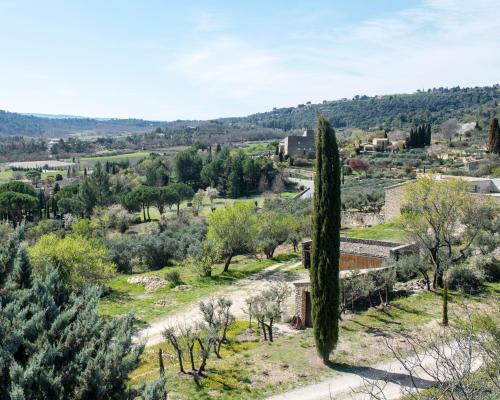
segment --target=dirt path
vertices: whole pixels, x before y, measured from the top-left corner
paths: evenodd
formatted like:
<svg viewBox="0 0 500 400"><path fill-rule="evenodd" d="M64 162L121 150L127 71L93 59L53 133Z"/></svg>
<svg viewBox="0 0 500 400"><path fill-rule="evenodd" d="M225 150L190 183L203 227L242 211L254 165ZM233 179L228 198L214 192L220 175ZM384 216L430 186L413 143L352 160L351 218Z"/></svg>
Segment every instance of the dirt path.
<svg viewBox="0 0 500 400"><path fill-rule="evenodd" d="M404 394L417 388L422 389L433 386L435 382L423 369L434 374L436 366L436 359L422 352L418 357L414 356L407 359L409 365L420 365L421 367L415 368L412 379L399 361L393 360L371 367L351 367L349 372L340 372L337 376L316 384L309 385L268 398L267 400L362 400L369 400L374 398L391 400L400 399ZM374 392L378 397L371 397L366 392L367 385L375 383L376 381L384 394ZM454 357L455 346L452 344L444 349L444 353L449 357ZM476 360L471 366L473 372L480 367L480 361Z"/></svg>
<svg viewBox="0 0 500 400"><path fill-rule="evenodd" d="M291 264L287 263L274 264L255 274L248 278L242 279L232 285L217 291L206 297L202 298L191 304L187 305L173 313L171 313L161 320L154 322L146 328L139 331L134 337L134 341L139 342L144 342L148 347L159 343L164 340L161 334L165 328L187 325L191 326L200 320L200 314L198 306L198 302L214 297L223 295L227 297L233 302L231 310L237 319L244 319L246 317L243 311L246 299L262 290L271 282L284 277L283 271L288 271L300 265L300 262ZM294 286L289 282L290 287Z"/></svg>

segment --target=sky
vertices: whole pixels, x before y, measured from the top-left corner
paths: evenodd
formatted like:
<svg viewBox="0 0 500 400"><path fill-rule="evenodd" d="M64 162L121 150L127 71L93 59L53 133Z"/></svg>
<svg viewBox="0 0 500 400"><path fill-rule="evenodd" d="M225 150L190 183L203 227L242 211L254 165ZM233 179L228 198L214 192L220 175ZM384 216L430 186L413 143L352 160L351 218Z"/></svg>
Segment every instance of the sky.
<svg viewBox="0 0 500 400"><path fill-rule="evenodd" d="M367 95L406 93L434 87L482 86L500 83L500 24L498 0L255 0L249 1L87 0L45 1L0 0L0 109L19 112L77 115L94 117L139 118L159 120L200 119L245 115L305 103Z"/></svg>

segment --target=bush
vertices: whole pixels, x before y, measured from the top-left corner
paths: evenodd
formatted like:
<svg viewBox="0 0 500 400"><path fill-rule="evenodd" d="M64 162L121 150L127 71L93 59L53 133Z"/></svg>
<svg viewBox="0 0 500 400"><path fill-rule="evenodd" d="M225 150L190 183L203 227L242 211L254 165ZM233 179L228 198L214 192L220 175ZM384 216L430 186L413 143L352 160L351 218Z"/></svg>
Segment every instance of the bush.
<svg viewBox="0 0 500 400"><path fill-rule="evenodd" d="M485 278L484 275L477 267L466 264L461 264L454 267L449 271L448 276L448 282L449 288L456 290L460 290L469 293L479 293L482 289Z"/></svg>
<svg viewBox="0 0 500 400"><path fill-rule="evenodd" d="M479 269L482 273L487 281L494 282L498 282L500 279L500 260L499 260L493 256L479 256L470 261L474 263L475 267Z"/></svg>
<svg viewBox="0 0 500 400"><path fill-rule="evenodd" d="M64 221L60 220L46 219L41 221L36 225L28 230L27 237L32 240L36 240L42 236L49 233L60 233L59 237L62 235L62 231L64 228Z"/></svg>
<svg viewBox="0 0 500 400"><path fill-rule="evenodd" d="M172 288L177 286L181 284L182 283L180 275L178 271L174 270L172 270L167 273L165 277L170 283L170 285Z"/></svg>

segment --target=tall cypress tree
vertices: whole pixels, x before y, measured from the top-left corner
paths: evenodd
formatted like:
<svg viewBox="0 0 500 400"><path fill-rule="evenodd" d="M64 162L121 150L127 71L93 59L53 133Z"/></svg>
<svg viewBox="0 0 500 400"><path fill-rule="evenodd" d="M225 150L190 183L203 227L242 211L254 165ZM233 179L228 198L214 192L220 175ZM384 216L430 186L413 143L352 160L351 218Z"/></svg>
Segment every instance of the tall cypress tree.
<svg viewBox="0 0 500 400"><path fill-rule="evenodd" d="M500 155L500 129L499 122L497 118L493 118L492 123L491 121L488 137L488 151L491 153Z"/></svg>
<svg viewBox="0 0 500 400"><path fill-rule="evenodd" d="M310 277L311 283L312 315L315 341L318 353L326 364L331 352L336 346L338 340L339 300L339 271L341 204L340 189L340 165L338 148L334 131L329 122L321 115L318 120L316 144L316 153L317 159L315 181L315 190L313 204L313 224Z"/></svg>

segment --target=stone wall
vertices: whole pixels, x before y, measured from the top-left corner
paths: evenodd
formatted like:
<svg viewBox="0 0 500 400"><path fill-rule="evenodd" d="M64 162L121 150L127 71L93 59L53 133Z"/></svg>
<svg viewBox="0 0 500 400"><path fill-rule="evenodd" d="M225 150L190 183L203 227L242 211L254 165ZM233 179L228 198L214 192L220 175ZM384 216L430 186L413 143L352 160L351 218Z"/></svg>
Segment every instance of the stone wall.
<svg viewBox="0 0 500 400"><path fill-rule="evenodd" d="M403 183L397 185L385 188L385 202L384 211L385 221L401 216L401 208L404 198L404 190L405 184Z"/></svg>
<svg viewBox="0 0 500 400"><path fill-rule="evenodd" d="M384 223L385 219L385 215L380 213L371 213L352 211L342 211L341 224L342 227L362 227L371 226L379 224Z"/></svg>

